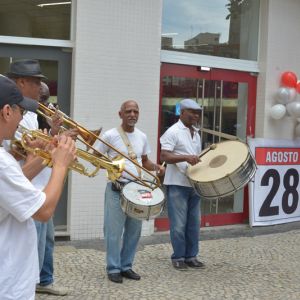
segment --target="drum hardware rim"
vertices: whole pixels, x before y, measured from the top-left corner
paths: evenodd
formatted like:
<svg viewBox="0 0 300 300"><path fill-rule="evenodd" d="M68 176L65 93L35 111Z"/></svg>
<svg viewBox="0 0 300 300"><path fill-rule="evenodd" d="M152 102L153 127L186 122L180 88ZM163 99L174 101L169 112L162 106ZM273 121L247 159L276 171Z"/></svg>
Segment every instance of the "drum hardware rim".
<svg viewBox="0 0 300 300"><path fill-rule="evenodd" d="M235 190L228 192L223 194L222 197L213 196L209 197L210 196L199 195L202 197L208 200L218 199L222 199L223 198L231 195L235 193L242 188L248 184L252 179L255 173L255 172L250 176L248 181L244 182L240 185L237 187L233 186L235 187Z"/></svg>
<svg viewBox="0 0 300 300"><path fill-rule="evenodd" d="M213 182L209 182L214 190L218 195L214 196L207 196L199 193L198 189L197 191L201 198L202 197L208 200L222 199L223 198L229 196L233 194L248 184L252 179L255 174L256 170L254 168L249 176L247 181L242 182L239 186L235 186L232 182L230 178L230 182L235 189L235 190L222 194L221 198L218 189L217 191L215 185ZM227 177L229 178L231 177ZM200 181L199 183L201 183ZM194 187L194 184L193 185Z"/></svg>
<svg viewBox="0 0 300 300"><path fill-rule="evenodd" d="M144 221L148 221L152 219L154 219L160 215L164 208L166 203L166 199L164 194L161 188L159 187L154 188L156 189L151 189L152 188L148 187L150 189L148 192L152 193L153 191L157 189L161 191L163 197L162 201L158 202L155 204L139 204L127 198L123 191L124 187L129 184L132 183L137 183L135 184L144 188L147 187L138 181L134 180L131 180L125 184L122 189L120 194L121 200L121 208L125 215L137 220ZM159 209L159 210L156 214L151 214L152 210L156 207L160 208ZM140 208L143 216L141 216L137 213L136 213L135 209ZM153 184L150 180L149 182ZM123 203L126 202L126 204Z"/></svg>

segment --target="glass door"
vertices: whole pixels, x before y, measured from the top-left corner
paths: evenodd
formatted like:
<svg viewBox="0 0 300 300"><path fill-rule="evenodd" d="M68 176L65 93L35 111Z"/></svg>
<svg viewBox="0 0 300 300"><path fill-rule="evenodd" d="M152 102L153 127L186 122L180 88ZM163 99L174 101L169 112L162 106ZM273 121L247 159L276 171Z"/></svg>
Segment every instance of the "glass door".
<svg viewBox="0 0 300 300"><path fill-rule="evenodd" d="M48 78L45 81L49 87L50 93L50 101L54 103L58 103L60 110L69 115L70 113L70 99L71 77L71 63L72 53L71 49L65 49L44 47L32 46L10 45L0 44L0 74L4 74L8 72L10 62L14 60L23 59L38 59L40 63L43 74ZM62 197L57 206L54 217L54 222L56 234L63 235L68 235L67 220L68 208L67 210L68 198L68 185L66 180L63 192Z"/></svg>
<svg viewBox="0 0 300 300"><path fill-rule="evenodd" d="M179 116L176 112L176 105L182 98L189 98L193 99L203 106L203 113L200 128L203 149L207 148L210 144L220 142L225 139L216 133L222 133L222 136L233 137L237 137L244 142L249 134L253 136L254 128L255 98L256 84L256 77L250 74L236 71L218 70L201 71L201 68L189 66L167 64L163 64L161 74L161 105L160 126L159 137L172 125L178 120ZM240 223L245 222L248 217L248 201L246 188L230 196L221 199L211 200L202 199L201 204L202 226L210 226ZM155 221L157 230L164 230L168 228L167 213L166 210L163 215Z"/></svg>

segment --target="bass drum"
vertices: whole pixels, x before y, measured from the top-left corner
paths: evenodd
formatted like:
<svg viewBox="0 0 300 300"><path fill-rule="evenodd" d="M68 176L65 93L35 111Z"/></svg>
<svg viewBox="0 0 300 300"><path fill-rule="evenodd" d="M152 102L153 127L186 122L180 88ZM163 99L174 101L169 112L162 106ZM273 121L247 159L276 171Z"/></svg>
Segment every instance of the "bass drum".
<svg viewBox="0 0 300 300"><path fill-rule="evenodd" d="M246 185L254 175L257 167L254 159L247 144L239 141L226 141L215 144L215 148L209 151L205 150L200 162L193 166L190 165L187 170L187 175L193 187L203 198L212 199L216 199L231 195Z"/></svg>
<svg viewBox="0 0 300 300"><path fill-rule="evenodd" d="M152 190L148 187L146 187L136 182L130 182L124 186L121 192L121 206L124 213L133 218L141 220L147 220L152 219L159 215L162 211L164 207L165 199L163 191L159 187Z"/></svg>

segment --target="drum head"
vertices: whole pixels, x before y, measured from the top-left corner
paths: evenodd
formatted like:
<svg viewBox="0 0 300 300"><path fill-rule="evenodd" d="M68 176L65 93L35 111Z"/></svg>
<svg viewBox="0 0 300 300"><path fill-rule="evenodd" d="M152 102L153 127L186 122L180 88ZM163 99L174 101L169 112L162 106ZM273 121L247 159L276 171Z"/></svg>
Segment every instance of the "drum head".
<svg viewBox="0 0 300 300"><path fill-rule="evenodd" d="M216 149L209 151L201 157L201 162L193 166L189 166L187 170L187 175L191 180L199 182L209 182L217 180L231 174L241 166L246 160L249 154L248 146L244 143L239 141L227 141L216 144Z"/></svg>
<svg viewBox="0 0 300 300"><path fill-rule="evenodd" d="M123 197L129 201L138 205L145 205L149 206L156 205L160 203L164 200L164 195L163 191L159 188L152 190L148 187L146 187L138 183L134 182L130 182L123 187L122 192Z"/></svg>

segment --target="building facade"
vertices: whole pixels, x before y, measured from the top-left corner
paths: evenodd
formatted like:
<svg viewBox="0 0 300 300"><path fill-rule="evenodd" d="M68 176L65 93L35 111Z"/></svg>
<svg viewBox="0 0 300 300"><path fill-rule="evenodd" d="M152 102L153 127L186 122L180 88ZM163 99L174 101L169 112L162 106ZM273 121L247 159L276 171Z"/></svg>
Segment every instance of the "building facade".
<svg viewBox="0 0 300 300"><path fill-rule="evenodd" d="M165 22L168 18L168 0L151 1L143 0L73 0L57 6L55 1L17 1L8 0L0 3L0 73L5 73L11 60L25 58L35 58L40 60L43 71L48 78L52 100L59 103L59 108L88 129L102 128L106 130L119 124L118 110L125 99L136 99L140 105L140 117L137 127L147 133L152 148L151 159L158 162L159 154L159 137L176 119L176 103L183 97L193 98L204 106L203 127L238 136L241 140L246 140L247 136L277 139L294 139L295 120L287 116L279 120L270 119L270 109L274 104L274 94L278 88L280 75L288 69L300 75L300 43L297 39L300 22L298 15L300 2L296 0L223 1L228 13L227 23L229 30L227 40L222 40L222 33L187 25L191 34L177 47L175 40L179 32L169 32ZM88 178L73 172L69 175L63 198L55 214L57 234L67 236L74 240L103 237L103 207L106 178L103 170L95 178ZM247 188L222 201L202 201L202 227L247 222L248 212ZM144 221L142 235L150 235L156 230L168 229L167 218L164 214L155 220ZM204 146L219 140L207 133L203 133ZM205 8L199 7L199 16L204 18ZM186 5L194 1L176 1ZM29 6L30 14L22 14Z"/></svg>

